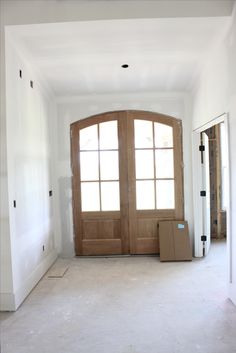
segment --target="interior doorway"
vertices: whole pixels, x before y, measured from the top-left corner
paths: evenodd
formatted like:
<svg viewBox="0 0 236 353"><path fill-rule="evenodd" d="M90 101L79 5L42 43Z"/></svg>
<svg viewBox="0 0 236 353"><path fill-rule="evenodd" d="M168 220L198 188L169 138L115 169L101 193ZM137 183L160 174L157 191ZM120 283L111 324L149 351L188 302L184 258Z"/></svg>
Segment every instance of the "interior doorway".
<svg viewBox="0 0 236 353"><path fill-rule="evenodd" d="M227 158L225 128L225 122L220 123L212 126L201 132L200 137L202 150L201 148L202 178L203 190L201 191L203 199L203 233L206 238L203 242L203 255L205 255L209 252L211 241L218 240L225 241L227 232L226 229L226 219L227 215L226 208L226 197L227 199L226 180L227 166L226 162Z"/></svg>
<svg viewBox="0 0 236 353"><path fill-rule="evenodd" d="M229 154L228 149L228 118L225 113L219 117L202 126L193 132L194 171L193 175L194 181L194 216L197 221L195 224L195 256L200 257L208 254L212 240L217 239L227 240L227 265L229 277L229 282L231 281L232 271L231 233L230 204Z"/></svg>
<svg viewBox="0 0 236 353"><path fill-rule="evenodd" d="M158 225L159 220L183 220L184 215L183 198L182 128L181 121L164 115L140 111L120 111L101 114L71 124L71 146L73 205L73 214L76 255L144 254L154 254L159 253Z"/></svg>
<svg viewBox="0 0 236 353"><path fill-rule="evenodd" d="M211 239L223 240L226 239L227 234L226 227L226 219L227 215L226 208L226 197L227 199L226 190L226 184L225 186L226 179L227 167L226 163L227 153L226 148L225 123L221 122L205 130L204 132L208 137L209 170L210 198L210 233Z"/></svg>

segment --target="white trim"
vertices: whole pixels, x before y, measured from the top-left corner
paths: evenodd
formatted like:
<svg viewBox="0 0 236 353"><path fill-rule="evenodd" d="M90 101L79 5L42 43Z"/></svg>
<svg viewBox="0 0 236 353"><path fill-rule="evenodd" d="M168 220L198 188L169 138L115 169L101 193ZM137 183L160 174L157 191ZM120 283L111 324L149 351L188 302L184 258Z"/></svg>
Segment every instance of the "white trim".
<svg viewBox="0 0 236 353"><path fill-rule="evenodd" d="M15 307L15 297L13 293L0 293L0 311L13 311Z"/></svg>
<svg viewBox="0 0 236 353"><path fill-rule="evenodd" d="M201 178L199 178L201 171L201 166L198 159L197 152L199 156L198 147L200 139L200 133L209 128L213 126L223 122L225 125L226 139L227 147L226 145L227 157L226 159L227 163L227 179L226 184L228 197L227 202L227 258L228 280L229 283L232 283L232 247L231 216L231 212L230 173L230 164L229 141L229 119L227 113L224 113L214 119L193 130L193 195L194 205L193 203L194 211L194 233L195 255L197 257L202 257L202 245L200 239L200 235L199 231L202 225L202 221L199 216L202 205L199 200L199 193L201 185ZM231 298L234 297L230 293Z"/></svg>
<svg viewBox="0 0 236 353"><path fill-rule="evenodd" d="M220 123L224 122L224 118L226 114L227 117L227 115L228 114L224 113L219 116L211 120L197 128L192 131L197 132L199 132L200 133L206 130L211 127Z"/></svg>
<svg viewBox="0 0 236 353"><path fill-rule="evenodd" d="M30 275L22 284L16 291L15 293L5 293L1 294L1 310L4 311L16 311L40 280L56 260L57 258L57 254L56 249L49 253L49 254L36 268Z"/></svg>
<svg viewBox="0 0 236 353"><path fill-rule="evenodd" d="M227 257L228 265L227 263L228 270L229 282L232 283L232 255L233 257L232 248L232 229L231 200L231 179L230 174L231 176L230 170L231 160L230 156L229 141L230 136L229 131L229 119L227 114L225 114L224 122L225 126L226 144L225 148L227 156L226 161L226 166L227 173L226 184L227 192L226 194L228 195L226 204L227 222Z"/></svg>
<svg viewBox="0 0 236 353"><path fill-rule="evenodd" d="M235 289L232 284L233 283L230 283L229 288L229 297L233 304L236 305L236 294Z"/></svg>
<svg viewBox="0 0 236 353"><path fill-rule="evenodd" d="M193 165L192 163L193 172L192 176L193 178L193 203L194 225L194 257L203 257L203 250L202 243L200 239L203 227L202 212L199 211L202 209L202 201L199 193L201 189L202 175L201 162L200 160L201 156L199 151L200 139L200 133L193 132L192 138L193 158Z"/></svg>
<svg viewBox="0 0 236 353"><path fill-rule="evenodd" d="M56 250L53 250L36 268L24 282L21 286L21 287L16 290L15 295L15 311L19 307L43 276L57 259L57 255Z"/></svg>

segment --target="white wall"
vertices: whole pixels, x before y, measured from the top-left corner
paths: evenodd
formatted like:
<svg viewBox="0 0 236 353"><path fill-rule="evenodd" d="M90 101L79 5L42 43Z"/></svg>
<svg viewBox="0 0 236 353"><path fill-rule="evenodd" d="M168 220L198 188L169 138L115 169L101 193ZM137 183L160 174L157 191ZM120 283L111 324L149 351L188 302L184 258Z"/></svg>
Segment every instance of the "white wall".
<svg viewBox="0 0 236 353"><path fill-rule="evenodd" d="M49 124L55 113L53 98L47 90L40 83L35 71L14 46L10 38L6 37L6 105L7 127L7 156L9 211L11 243L12 288L6 292L6 287L0 289L5 293L2 302L2 309L14 310L18 307L56 258L56 253L54 241L52 206L52 200L49 196L49 192L52 188L50 156L51 152L49 130ZM30 88L30 80L33 80L34 87ZM16 200L16 208L13 207L13 200ZM19 75L19 70L22 70L22 79Z"/></svg>
<svg viewBox="0 0 236 353"><path fill-rule="evenodd" d="M21 275L25 274L27 278L28 272L23 269L29 267L24 258L25 250L21 248L22 263L24 263L19 271L16 267L19 260L19 256L15 254L14 214L12 208L12 199L8 200L8 175L10 179L10 198L15 197L13 190L14 169L10 161L9 166L13 172L12 177L7 167L7 145L6 122L8 118L6 114L5 59L5 37L4 33L6 26L12 25L74 21L125 18L148 18L188 16L215 16L224 14L228 16L231 10L231 4L229 0L224 6L218 1L214 1L214 6L212 6L212 1L208 1L203 4L195 4L190 6L186 1L180 1L174 5L167 1L163 2L143 1L138 2L130 1L123 2L117 1L110 4L106 1L99 2L95 1L82 2L78 1L37 0L33 1L23 0L0 0L0 26L1 34L0 38L1 42L0 59L0 78L1 86L0 98L1 102L0 106L1 148L1 158L0 181L1 192L0 195L0 223L1 227L0 248L0 266L1 306L7 310L16 308L15 298L14 294L20 281ZM57 208L55 210L56 215L55 230L60 235L60 216L64 208L64 204L61 210ZM41 237L36 249L33 253L35 254L38 260L43 255L38 253L38 245L41 249ZM58 194L56 191L56 181L54 185L55 190L53 200L54 204L59 203ZM11 212L11 230L10 232L9 205ZM56 246L60 246L61 242L60 236L59 241L55 240ZM66 252L72 253L72 249L65 246ZM31 286L30 285L22 297L27 294ZM28 250L34 246L30 242ZM26 259L31 252L27 251ZM8 123L13 125L13 119ZM52 141L54 132L56 131L52 130ZM10 136L10 144L13 143ZM65 225L66 230L69 225ZM16 244L20 244L19 239ZM49 117L53 120L55 117ZM13 278L15 282L13 285Z"/></svg>
<svg viewBox="0 0 236 353"><path fill-rule="evenodd" d="M1 244L0 262L1 268L1 303L5 309L13 309L29 291L36 278L39 278L49 263L44 261L45 258L40 249L44 239L41 234L35 243L30 242L25 250L14 228L15 210L12 209L12 197L17 194L13 189L14 163L9 160L9 168L12 168L12 177L7 169L6 129L5 84L5 57L4 26L12 25L38 23L121 18L142 18L190 16L221 16L223 9L225 15L229 15L231 11L231 3L224 1L190 2L184 1L172 3L165 1L139 1L111 2L105 1L101 2L93 1L82 2L73 0L63 1L51 0L43 1L0 0L0 7L1 50L0 55L1 69L0 73L1 89L0 95L1 99L0 110L1 146L1 163L0 176L1 198L0 202ZM62 201L62 209L56 209L56 231L60 232L62 211L67 210L68 214L65 218L65 223L62 227L63 232L69 229L69 233L63 245L63 251L72 255L71 232L71 213L69 204L71 197L69 185L68 141L69 137L66 133L70 121L107 110L120 109L144 109L157 111L184 118L184 130L185 162L191 161L190 153L191 149L190 120L190 113L188 105L170 112L166 107L180 104L180 100L173 96L164 99L159 95L129 95L126 100L125 96L105 97L86 97L79 99L72 115L68 104L59 104L60 119L58 122L67 126L64 131L67 141L64 151L54 146L59 153L54 168L58 168L59 176L58 184L60 189L60 193L56 193L57 181L54 185L55 190L52 202L56 204L58 195ZM190 166L186 164L185 174L186 208L186 217L192 225L192 203L189 197L191 188L191 175ZM224 66L230 65L230 74L234 74L233 66L235 62L235 53L228 43L224 43L224 50L226 56L216 68L216 72ZM235 81L233 77L228 85L230 98L227 102L228 109L233 115L235 100ZM204 106L199 98L199 103L195 110L195 126L210 118L204 112L203 117L199 122L200 112ZM40 127L41 142L37 140L31 154L37 153L37 149L42 142L44 129ZM9 147L15 154L13 140L10 135ZM236 158L232 141L231 155L234 162ZM41 191L48 189L48 183L45 178L45 182L42 186ZM235 133L236 125L231 121L231 133ZM32 272L35 276L30 276L28 259L32 265ZM23 150L27 143L35 142L23 139ZM11 233L9 227L9 213L8 207L10 205ZM9 176L10 198L8 202L8 175ZM164 101L163 106L151 106ZM28 279L21 290L19 285ZM21 246L20 251L17 255L17 245ZM201 97L203 91L199 89L200 93L195 95ZM48 210L44 215L45 220L48 216ZM13 126L13 116L9 123ZM60 246L61 239L55 244ZM32 250L35 258L30 257ZM16 302L14 293L18 293ZM42 105L36 98L37 105ZM16 133L18 141L22 140ZM44 162L48 159L43 155ZM35 129L29 125L29 129ZM57 133L53 129L52 134ZM62 144L64 140L57 142ZM20 264L20 270L16 267ZM92 108L94 104L98 107ZM45 199L47 209L48 205ZM23 237L27 236L25 232Z"/></svg>
<svg viewBox="0 0 236 353"><path fill-rule="evenodd" d="M206 62L206 66L195 88L193 110L193 128L196 129L225 112L229 115L229 139L230 161L231 195L231 227L232 249L232 282L230 286L230 294L232 299L236 304L236 216L235 218L236 210L236 130L236 4L235 6L231 26L226 36L213 51Z"/></svg>
<svg viewBox="0 0 236 353"><path fill-rule="evenodd" d="M191 158L191 106L189 98L187 95L175 93L146 93L127 94L119 94L82 96L69 99L68 98L58 100L58 120L55 129L57 132L57 145L56 147L57 153L55 157L57 162L57 167L55 167L55 174L57 175L58 203L59 209L57 210L58 220L58 224L57 233L61 235L61 251L64 256L74 256L72 210L71 171L70 166L70 124L78 120L97 114L108 111L133 109L144 110L166 114L181 119L183 123L184 164L185 219L189 221L191 237L193 233L192 198L192 194L188 191L192 189Z"/></svg>
<svg viewBox="0 0 236 353"><path fill-rule="evenodd" d="M4 13L2 5L4 5L0 1L0 24L1 34L0 41L1 39L0 53L1 57L0 64L0 78L1 82L0 91L0 287L1 291L0 304L0 308L4 304L8 308L13 306L12 296L7 295L13 292L12 271L11 254L11 247L9 223L8 198L8 176L7 167L6 130L5 107L5 58L4 54L5 50L5 41L3 24L4 22Z"/></svg>

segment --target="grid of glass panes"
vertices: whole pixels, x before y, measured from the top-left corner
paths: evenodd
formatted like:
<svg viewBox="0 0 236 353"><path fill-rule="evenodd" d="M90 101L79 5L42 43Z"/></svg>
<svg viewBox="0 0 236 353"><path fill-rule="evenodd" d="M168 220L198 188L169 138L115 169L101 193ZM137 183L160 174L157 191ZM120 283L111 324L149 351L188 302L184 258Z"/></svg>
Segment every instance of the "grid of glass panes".
<svg viewBox="0 0 236 353"><path fill-rule="evenodd" d="M174 157L173 134L173 128L168 125L150 121L135 119L134 123L135 141L135 161L136 183L136 207L138 210L159 209L175 209L174 170Z"/></svg>
<svg viewBox="0 0 236 353"><path fill-rule="evenodd" d="M102 123L96 124L80 130L80 168L81 190L81 202L82 212L93 211L116 211L120 209L119 182L119 166L118 143L118 132L117 121L109 121Z"/></svg>

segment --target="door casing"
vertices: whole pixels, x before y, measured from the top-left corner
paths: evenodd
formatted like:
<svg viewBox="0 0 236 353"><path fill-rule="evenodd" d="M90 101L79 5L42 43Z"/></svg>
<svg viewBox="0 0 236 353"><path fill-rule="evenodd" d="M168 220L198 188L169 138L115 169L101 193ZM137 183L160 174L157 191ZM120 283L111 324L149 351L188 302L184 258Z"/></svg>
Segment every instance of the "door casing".
<svg viewBox="0 0 236 353"><path fill-rule="evenodd" d="M193 131L193 184L194 216L195 221L194 224L194 253L195 257L203 257L203 244L201 240L201 235L203 235L203 218L202 201L200 195L200 191L202 188L202 175L201 156L199 152L200 134L207 129L215 125L219 124L223 122L225 125L226 141L227 145L226 147L227 155L226 159L227 165L227 172L226 185L228 198L227 199L227 205L226 209L227 215L227 281L229 284L229 292L231 292L230 286L236 285L232 283L232 244L231 221L231 204L230 181L230 166L229 143L229 122L228 115L225 113L201 126Z"/></svg>

